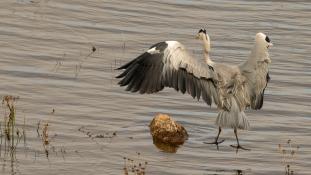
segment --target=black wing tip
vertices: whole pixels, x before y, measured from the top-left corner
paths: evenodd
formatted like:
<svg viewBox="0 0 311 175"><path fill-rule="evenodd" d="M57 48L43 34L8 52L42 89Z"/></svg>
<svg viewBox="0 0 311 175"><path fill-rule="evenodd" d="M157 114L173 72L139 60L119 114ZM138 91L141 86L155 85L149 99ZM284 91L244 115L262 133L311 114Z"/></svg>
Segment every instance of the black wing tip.
<svg viewBox="0 0 311 175"><path fill-rule="evenodd" d="M259 110L263 107L264 95L264 91L259 95L257 96L254 106L252 108L255 110Z"/></svg>
<svg viewBox="0 0 311 175"><path fill-rule="evenodd" d="M125 70L120 74L115 77L117 78L121 78L121 80L118 84L121 86L128 86L124 89L133 93L138 92L142 94L147 93L147 94L157 92L163 89L161 79L161 74L163 65L162 61L163 53L164 49L167 47L167 43L163 42L160 42L151 47L159 51L160 52L151 52L147 51L143 53L133 60L118 68L115 70Z"/></svg>
<svg viewBox="0 0 311 175"><path fill-rule="evenodd" d="M268 71L266 78L266 79L268 83L271 79L270 74L269 76L269 72Z"/></svg>
<svg viewBox="0 0 311 175"><path fill-rule="evenodd" d="M266 85L261 94L259 95L258 96L255 100L255 103L252 107L252 109L259 110L263 107L263 103L264 99L265 90L269 81L271 80L271 78L269 74L269 71L266 76Z"/></svg>
<svg viewBox="0 0 311 175"><path fill-rule="evenodd" d="M260 110L263 106L264 96L265 93L264 93L268 83L271 79L270 74L269 76L269 71L266 76L266 82L267 80L266 87L262 90L264 91L260 94L259 99L257 99L254 109L256 110Z"/></svg>
<svg viewBox="0 0 311 175"><path fill-rule="evenodd" d="M121 78L125 76L121 74L114 77L118 79L119 78Z"/></svg>

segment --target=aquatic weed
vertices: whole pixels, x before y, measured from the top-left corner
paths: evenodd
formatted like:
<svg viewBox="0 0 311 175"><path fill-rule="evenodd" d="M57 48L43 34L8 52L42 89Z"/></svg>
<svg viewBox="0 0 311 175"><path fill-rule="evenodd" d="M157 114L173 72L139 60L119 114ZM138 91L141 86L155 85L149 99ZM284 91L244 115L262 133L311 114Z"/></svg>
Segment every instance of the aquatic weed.
<svg viewBox="0 0 311 175"><path fill-rule="evenodd" d="M281 155L282 153L282 161L281 161L285 166L285 175L293 175L294 173L294 172L293 168L292 168L295 163L294 159L297 157L297 154L300 147L299 145L293 143L292 139L288 139L286 142L286 144L279 144L278 146L278 150Z"/></svg>
<svg viewBox="0 0 311 175"><path fill-rule="evenodd" d="M146 173L146 168L148 164L148 162L141 159L141 154L140 152L136 152L137 158L136 160L127 157L123 157L124 161L124 166L123 171L124 169L124 175L145 175Z"/></svg>
<svg viewBox="0 0 311 175"><path fill-rule="evenodd" d="M16 125L16 109L15 105L17 101L19 98L18 96L14 96L8 95L3 97L2 101L2 105L4 109L4 115L3 122L1 122L0 127L1 132L0 151L0 157L1 155L2 147L4 147L4 152L3 156L7 155L8 152L11 158L11 162L15 160L15 157L16 149L22 138L24 137L24 145L26 140L25 123L25 117L24 120L24 124L23 128L18 128Z"/></svg>

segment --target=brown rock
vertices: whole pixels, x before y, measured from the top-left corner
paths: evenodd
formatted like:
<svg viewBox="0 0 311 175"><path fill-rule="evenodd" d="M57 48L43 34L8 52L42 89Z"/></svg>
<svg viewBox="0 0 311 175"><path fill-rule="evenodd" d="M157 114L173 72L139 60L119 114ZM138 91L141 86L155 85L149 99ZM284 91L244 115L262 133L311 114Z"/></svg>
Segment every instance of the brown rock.
<svg viewBox="0 0 311 175"><path fill-rule="evenodd" d="M150 132L153 137L153 140L155 140L158 142L166 143L167 144L178 145L182 144L188 139L188 135L187 132L184 127L172 119L172 118L165 114L157 114L151 122L149 126L150 128Z"/></svg>

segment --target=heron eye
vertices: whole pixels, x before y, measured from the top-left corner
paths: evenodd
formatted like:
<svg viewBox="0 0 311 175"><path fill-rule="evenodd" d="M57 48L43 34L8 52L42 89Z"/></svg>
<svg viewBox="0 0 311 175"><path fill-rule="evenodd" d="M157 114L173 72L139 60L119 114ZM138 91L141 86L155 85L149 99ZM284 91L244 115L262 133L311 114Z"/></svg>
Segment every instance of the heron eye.
<svg viewBox="0 0 311 175"><path fill-rule="evenodd" d="M265 39L266 41L266 42L270 43L270 39L267 35Z"/></svg>

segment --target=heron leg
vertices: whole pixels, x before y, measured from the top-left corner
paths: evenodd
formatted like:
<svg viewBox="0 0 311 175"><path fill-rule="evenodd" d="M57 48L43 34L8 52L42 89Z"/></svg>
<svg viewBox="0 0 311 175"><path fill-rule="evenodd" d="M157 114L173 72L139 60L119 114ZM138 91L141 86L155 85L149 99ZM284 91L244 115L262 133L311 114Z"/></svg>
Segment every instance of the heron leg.
<svg viewBox="0 0 311 175"><path fill-rule="evenodd" d="M239 140L237 134L237 130L238 129L234 128L234 132L236 137L237 143L237 145L231 145L229 146L233 147L237 149L236 151L238 152L238 149L247 150L251 150L243 147L239 144Z"/></svg>
<svg viewBox="0 0 311 175"><path fill-rule="evenodd" d="M218 141L219 137L220 134L222 130L220 126L218 132L217 137L216 137L214 142L203 142L206 144L214 144L218 147L216 148L219 149L218 145L222 143L223 141L224 143L224 139L220 141Z"/></svg>

